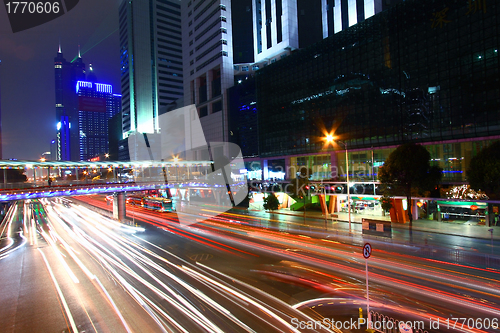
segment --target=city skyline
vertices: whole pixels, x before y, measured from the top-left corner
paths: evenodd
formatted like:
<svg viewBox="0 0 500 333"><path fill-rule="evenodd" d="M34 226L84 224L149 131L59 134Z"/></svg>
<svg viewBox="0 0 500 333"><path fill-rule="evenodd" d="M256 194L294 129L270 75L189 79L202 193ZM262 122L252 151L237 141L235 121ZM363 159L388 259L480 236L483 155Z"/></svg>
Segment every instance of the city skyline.
<svg viewBox="0 0 500 333"><path fill-rule="evenodd" d="M0 326L6 332L336 332L491 333L500 328L500 290L497 285L500 266L500 2L489 0L199 0L55 0L43 2L4 2L10 17L27 26L59 16L46 24L12 34L0 9L0 112L3 155L0 159L0 277L2 282ZM28 13L11 12L11 4L26 5Z"/></svg>
<svg viewBox="0 0 500 333"><path fill-rule="evenodd" d="M55 97L54 72L54 56L58 50L60 44L66 59L70 61L77 57L79 43L82 57L87 65L92 64L98 80L114 85L116 93L120 93L120 66L118 32L118 8L120 0L106 1L89 0L81 3L73 10L55 20L34 28L14 34L9 25L5 10L0 10L0 59L2 63L0 70L0 76L2 91L2 125L3 159L13 158L31 160L39 159L42 153L50 151L50 142L55 139L57 124L54 120Z"/></svg>

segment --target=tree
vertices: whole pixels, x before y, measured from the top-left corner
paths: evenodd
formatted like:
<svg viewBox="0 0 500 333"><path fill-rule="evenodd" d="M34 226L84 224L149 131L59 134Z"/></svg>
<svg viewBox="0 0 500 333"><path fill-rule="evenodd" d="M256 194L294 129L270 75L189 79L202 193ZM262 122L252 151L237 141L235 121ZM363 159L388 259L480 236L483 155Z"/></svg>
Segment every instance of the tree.
<svg viewBox="0 0 500 333"><path fill-rule="evenodd" d="M392 207L392 203L391 201L392 199L389 194L385 193L384 194L379 200L380 201L382 210L385 216L385 212L390 210Z"/></svg>
<svg viewBox="0 0 500 333"><path fill-rule="evenodd" d="M476 156L474 156L471 160L469 167L466 172L467 178L471 187L476 190L483 190L487 194L489 198L497 200L500 198L500 140L481 150Z"/></svg>
<svg viewBox="0 0 500 333"><path fill-rule="evenodd" d="M27 181L27 177L24 173L25 171L21 169L8 169L4 171L7 177L7 183L25 182ZM0 182L4 182L4 172L0 170Z"/></svg>
<svg viewBox="0 0 500 333"><path fill-rule="evenodd" d="M442 169L436 166L430 166L430 153L423 146L412 143L408 143L400 146L394 151L389 156L379 171L379 180L394 194L402 194L407 197L408 207L408 215L410 223L410 229L412 226L411 197L412 191L418 193L432 189L440 182L442 175Z"/></svg>
<svg viewBox="0 0 500 333"><path fill-rule="evenodd" d="M279 201L275 194L272 192L271 191L264 199L264 203L263 205L264 209L272 211L277 210L279 207Z"/></svg>
<svg viewBox="0 0 500 333"><path fill-rule="evenodd" d="M309 179L312 175L312 169L305 167L301 167L295 178L291 179L289 184L286 188L286 192L295 199L302 199L306 196L308 196L310 180Z"/></svg>

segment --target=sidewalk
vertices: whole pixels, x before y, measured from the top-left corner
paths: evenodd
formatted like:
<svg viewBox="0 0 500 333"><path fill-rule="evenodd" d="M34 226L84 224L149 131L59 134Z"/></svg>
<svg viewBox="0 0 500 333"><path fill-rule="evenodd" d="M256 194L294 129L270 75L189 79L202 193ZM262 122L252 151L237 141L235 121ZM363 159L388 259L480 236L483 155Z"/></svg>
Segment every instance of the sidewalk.
<svg viewBox="0 0 500 333"><path fill-rule="evenodd" d="M493 240L500 240L500 227L491 227L467 224L467 222L440 222L432 220L423 219L413 220L413 230L418 231L449 235L453 235L472 238L485 239L491 240L491 234L488 230L493 228ZM361 224L363 218L390 222L390 216L379 216L359 214L352 213L351 216L351 222ZM278 211L274 211L273 214L290 215L290 216L303 217L305 212L301 211L292 211L288 209L282 209ZM315 211L306 211L305 216L308 219L315 219L324 221L324 216L321 212ZM409 230L409 223L391 223L392 229L398 229ZM334 213L339 217L333 219L340 222L348 222L348 213Z"/></svg>

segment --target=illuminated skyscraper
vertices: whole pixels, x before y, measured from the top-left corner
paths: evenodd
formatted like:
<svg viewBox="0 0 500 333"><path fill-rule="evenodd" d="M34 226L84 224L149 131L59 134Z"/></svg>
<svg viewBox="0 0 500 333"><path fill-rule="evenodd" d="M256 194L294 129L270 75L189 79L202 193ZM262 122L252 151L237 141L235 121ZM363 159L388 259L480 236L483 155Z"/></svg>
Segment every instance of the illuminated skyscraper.
<svg viewBox="0 0 500 333"><path fill-rule="evenodd" d="M86 67L80 55L72 62L65 61L60 47L55 61L56 121L57 125L56 154L56 160L69 160L74 161L87 160L100 154L107 153L109 148L108 141L108 119L121 111L121 95L113 94L112 85L86 81Z"/></svg>
<svg viewBox="0 0 500 333"><path fill-rule="evenodd" d="M148 133L159 133L158 119L159 107L167 105L183 96L183 85L180 0L152 0L148 1L126 0L121 3L119 10L121 77L123 122L122 126L124 140L133 132Z"/></svg>
<svg viewBox="0 0 500 333"><path fill-rule="evenodd" d="M80 55L72 62L68 62L64 57L60 45L59 50L54 60L55 66L55 82L56 112L57 136L57 149L56 160L71 160L76 161L80 160L79 153L78 110L78 100L75 91L76 83L85 79L85 65Z"/></svg>
<svg viewBox="0 0 500 333"><path fill-rule="evenodd" d="M113 94L112 86L108 84L96 83L85 81L78 81L76 85L76 92L78 100L78 120L79 142L79 160L88 160L101 154L109 153L108 132L108 120L119 112L121 105L121 95L117 94Z"/></svg>

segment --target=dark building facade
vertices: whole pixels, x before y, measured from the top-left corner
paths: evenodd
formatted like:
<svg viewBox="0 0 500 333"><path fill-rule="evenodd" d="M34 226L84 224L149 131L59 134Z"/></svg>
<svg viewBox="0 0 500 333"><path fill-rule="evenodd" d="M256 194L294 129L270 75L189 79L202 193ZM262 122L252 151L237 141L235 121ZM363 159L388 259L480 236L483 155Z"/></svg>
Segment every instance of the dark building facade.
<svg viewBox="0 0 500 333"><path fill-rule="evenodd" d="M258 123L257 104L255 78L250 78L228 89L229 117L229 141L236 144L241 148L242 157L253 157L258 156L259 149L258 144Z"/></svg>
<svg viewBox="0 0 500 333"><path fill-rule="evenodd" d="M119 161L119 143L122 138L122 115L120 111L108 120L108 129L109 159L113 161Z"/></svg>
<svg viewBox="0 0 500 333"><path fill-rule="evenodd" d="M231 2L232 20L233 55L233 63L250 63L254 61L253 38L253 31L248 27L252 27L253 22L252 7L252 0L239 0Z"/></svg>
<svg viewBox="0 0 500 333"><path fill-rule="evenodd" d="M372 178L377 168L396 146L406 142L423 143L431 153L433 160L443 168L445 181L464 181L466 168L472 156L489 142L500 138L500 56L500 4L493 1L436 0L432 1L412 0L398 3L386 10L271 65L258 71L256 75L259 119L259 154L264 167L269 161L282 159L288 167L306 165L315 169L315 178L330 178L330 171L335 166L342 170L346 163L339 146L325 148L324 139L327 134L333 134L346 143L349 151L350 170L362 169L369 165L371 171L365 172L364 177Z"/></svg>

